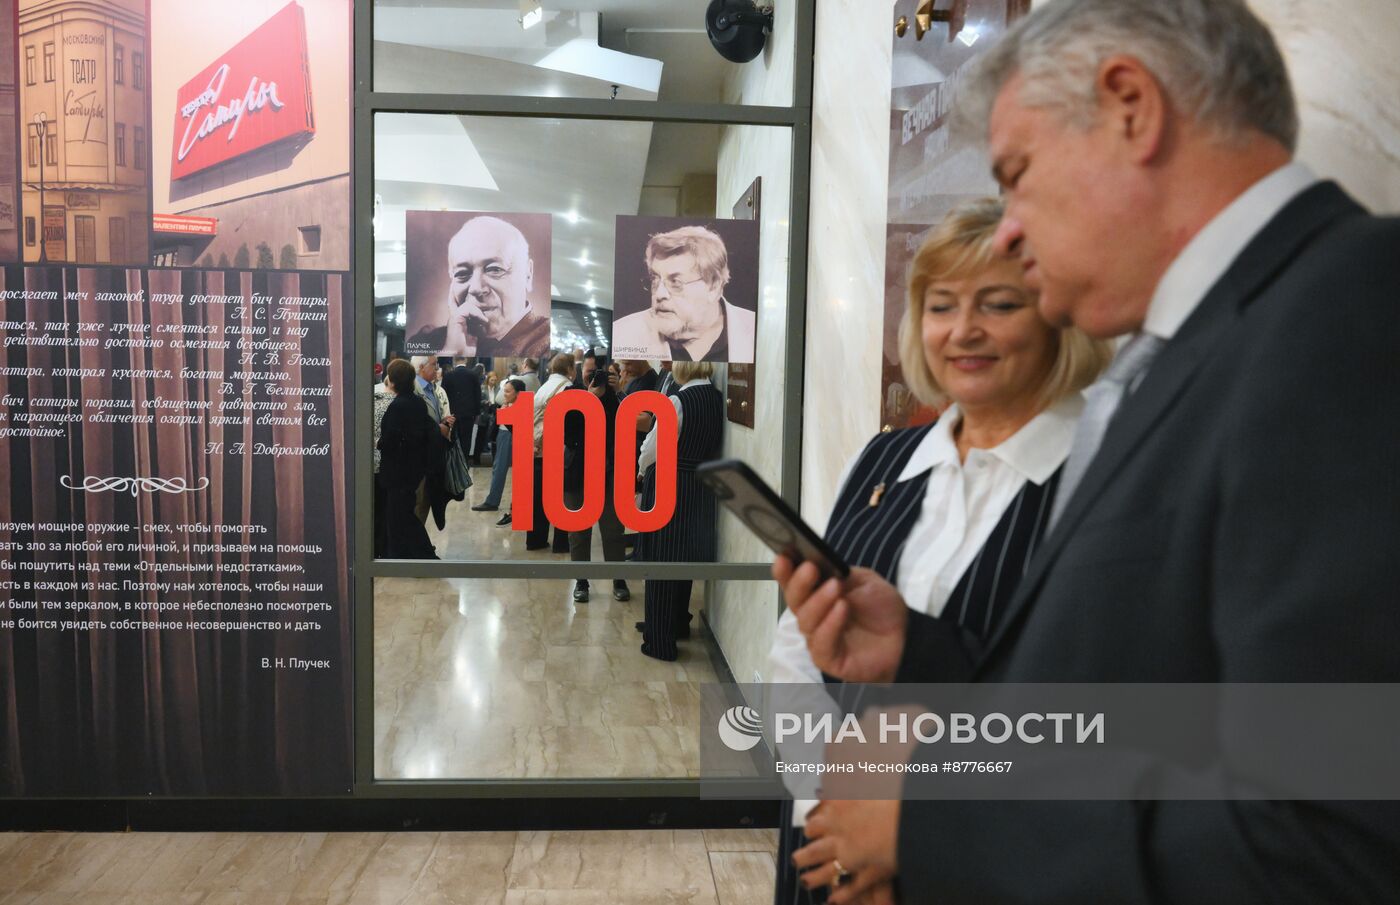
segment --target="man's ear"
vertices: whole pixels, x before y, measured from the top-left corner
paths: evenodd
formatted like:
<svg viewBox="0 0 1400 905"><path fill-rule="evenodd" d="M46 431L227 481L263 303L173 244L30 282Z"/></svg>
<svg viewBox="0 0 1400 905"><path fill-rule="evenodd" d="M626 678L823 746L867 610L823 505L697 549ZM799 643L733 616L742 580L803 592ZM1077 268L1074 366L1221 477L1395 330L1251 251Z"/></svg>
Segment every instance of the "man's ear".
<svg viewBox="0 0 1400 905"><path fill-rule="evenodd" d="M1166 94L1157 78L1135 57L1120 54L1108 57L1100 66L1095 83L1101 121L1120 142L1130 159L1141 164L1153 160L1161 151L1164 144L1171 110Z"/></svg>

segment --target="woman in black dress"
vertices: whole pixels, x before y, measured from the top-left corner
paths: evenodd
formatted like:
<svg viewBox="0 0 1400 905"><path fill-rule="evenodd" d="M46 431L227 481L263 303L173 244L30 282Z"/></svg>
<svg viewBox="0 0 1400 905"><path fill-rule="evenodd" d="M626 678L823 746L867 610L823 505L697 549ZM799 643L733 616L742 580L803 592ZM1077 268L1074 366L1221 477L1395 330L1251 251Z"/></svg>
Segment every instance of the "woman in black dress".
<svg viewBox="0 0 1400 905"><path fill-rule="evenodd" d="M385 492L387 515L386 557L398 559L438 559L423 524L414 514L417 490L425 478L435 446L440 440L437 426L424 401L414 392L415 372L410 362L401 359L391 362L387 371L387 379L395 395L381 421L378 445L381 455L379 477Z"/></svg>
<svg viewBox="0 0 1400 905"><path fill-rule="evenodd" d="M717 557L717 500L699 480L694 470L699 463L720 457L725 416L723 394L712 385L713 365L707 362L675 362L672 371L680 388L672 398L680 424L677 445L677 479L676 506L672 519L658 531L639 537L638 557L645 561L713 562ZM655 659L674 660L678 657L677 639L689 637L691 581L647 581L645 587L645 621L637 624L643 635L642 653ZM655 484L649 480L644 491L643 509L654 506ZM648 458L648 444L655 444L654 432L644 445L642 456L644 468Z"/></svg>

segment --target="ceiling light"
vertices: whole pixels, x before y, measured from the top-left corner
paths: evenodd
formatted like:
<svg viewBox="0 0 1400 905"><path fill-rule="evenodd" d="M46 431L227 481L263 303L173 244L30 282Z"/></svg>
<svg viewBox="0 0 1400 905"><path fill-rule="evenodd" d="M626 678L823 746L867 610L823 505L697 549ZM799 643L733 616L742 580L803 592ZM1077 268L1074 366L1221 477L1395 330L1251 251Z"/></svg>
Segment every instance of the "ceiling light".
<svg viewBox="0 0 1400 905"><path fill-rule="evenodd" d="M596 306L597 302L596 301L596 297L590 296L588 300L588 304L591 308Z"/></svg>
<svg viewBox="0 0 1400 905"><path fill-rule="evenodd" d="M980 34L976 28L970 26L966 26L959 32L958 39L968 47L973 46L980 37Z"/></svg>
<svg viewBox="0 0 1400 905"><path fill-rule="evenodd" d="M543 10L540 0L521 0L520 4L521 20L522 29L528 29L543 21Z"/></svg>
<svg viewBox="0 0 1400 905"><path fill-rule="evenodd" d="M561 215L572 225L576 225L580 222L581 218L577 210L571 210Z"/></svg>
<svg viewBox="0 0 1400 905"><path fill-rule="evenodd" d="M595 284L591 279L586 281L584 285L585 291L591 293L595 290Z"/></svg>
<svg viewBox="0 0 1400 905"><path fill-rule="evenodd" d="M586 267L591 266L591 262L588 257L588 253L585 251L576 259L576 263L580 266Z"/></svg>

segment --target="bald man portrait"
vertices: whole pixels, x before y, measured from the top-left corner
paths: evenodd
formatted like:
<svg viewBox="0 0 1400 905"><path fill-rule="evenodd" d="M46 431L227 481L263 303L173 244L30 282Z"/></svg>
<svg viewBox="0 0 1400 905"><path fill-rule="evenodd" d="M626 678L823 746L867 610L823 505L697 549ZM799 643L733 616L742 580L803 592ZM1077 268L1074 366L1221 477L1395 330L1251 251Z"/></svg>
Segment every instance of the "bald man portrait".
<svg viewBox="0 0 1400 905"><path fill-rule="evenodd" d="M549 347L550 329L547 293L541 311L530 301L538 279L548 287L547 262L539 275L529 241L519 226L501 217L481 214L470 218L448 239L446 258L447 283L437 315L408 339L409 350L444 355L488 357L519 357L544 355ZM548 215L513 215L514 220L544 220L544 247L548 247ZM423 305L432 305L432 289L425 299L410 290L409 297ZM438 213L409 212L412 219L444 216ZM411 222L410 243L415 239Z"/></svg>

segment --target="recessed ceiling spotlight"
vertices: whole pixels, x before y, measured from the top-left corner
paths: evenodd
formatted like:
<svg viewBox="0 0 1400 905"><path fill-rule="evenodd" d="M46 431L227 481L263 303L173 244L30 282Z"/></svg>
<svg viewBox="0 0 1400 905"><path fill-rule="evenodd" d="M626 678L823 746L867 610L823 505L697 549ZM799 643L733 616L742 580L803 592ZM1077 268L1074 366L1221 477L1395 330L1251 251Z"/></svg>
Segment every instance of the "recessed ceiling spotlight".
<svg viewBox="0 0 1400 905"><path fill-rule="evenodd" d="M540 0L520 0L521 24L523 29L528 29L543 21L543 10Z"/></svg>
<svg viewBox="0 0 1400 905"><path fill-rule="evenodd" d="M581 217L577 210L571 210L561 215L572 225L576 225L580 222Z"/></svg>

